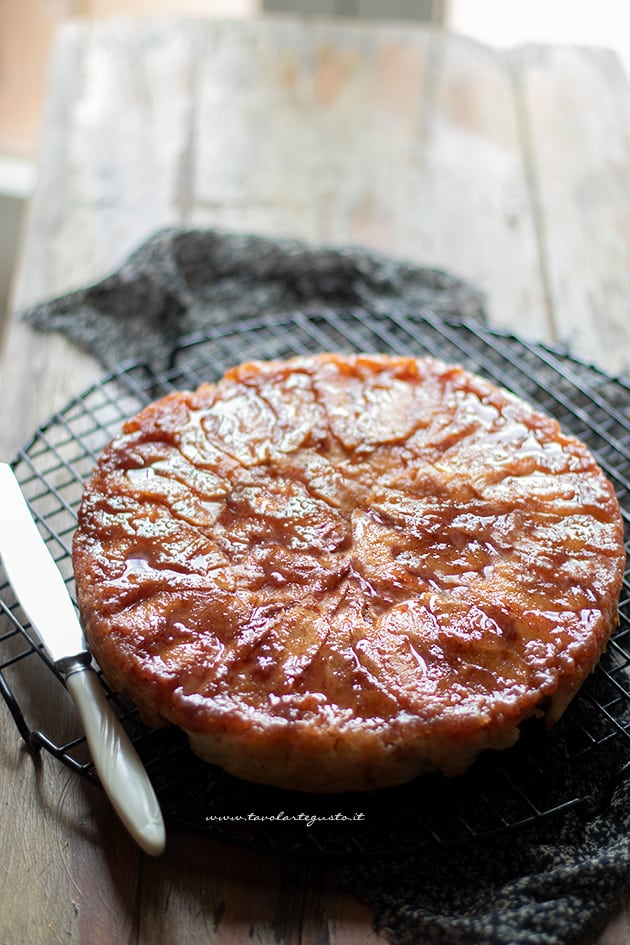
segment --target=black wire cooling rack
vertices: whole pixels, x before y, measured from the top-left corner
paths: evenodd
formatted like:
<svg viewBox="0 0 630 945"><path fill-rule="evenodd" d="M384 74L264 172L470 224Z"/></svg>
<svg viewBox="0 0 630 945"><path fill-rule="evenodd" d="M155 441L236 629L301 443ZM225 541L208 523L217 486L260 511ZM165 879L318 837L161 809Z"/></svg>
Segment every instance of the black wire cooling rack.
<svg viewBox="0 0 630 945"><path fill-rule="evenodd" d="M185 737L175 728L148 730L132 706L103 686L147 767L167 820L233 842L285 853L340 855L399 854L404 850L423 850L492 836L577 807L588 813L601 808L630 768L630 587L626 573L620 604L620 624L597 668L553 731L547 734L537 722L525 723L519 743L509 751L485 753L462 778L448 780L438 775L425 776L403 787L363 795L307 795L248 784L200 761L190 752ZM322 312L252 320L185 339L172 355L168 368L157 373L141 364L130 364L109 375L54 415L18 454L13 466L44 537L73 595L70 546L83 484L105 445L124 420L150 401L169 392L217 379L227 368L243 360L277 358L326 350L428 354L462 364L534 403L587 443L616 488L627 530L630 513L630 385L552 350L473 323L428 316L412 320L394 315L366 320L364 315ZM66 695L62 681L42 651L0 571L0 688L22 738L32 751L43 749L85 778L98 781L79 729L60 730L72 713L60 711Z"/></svg>

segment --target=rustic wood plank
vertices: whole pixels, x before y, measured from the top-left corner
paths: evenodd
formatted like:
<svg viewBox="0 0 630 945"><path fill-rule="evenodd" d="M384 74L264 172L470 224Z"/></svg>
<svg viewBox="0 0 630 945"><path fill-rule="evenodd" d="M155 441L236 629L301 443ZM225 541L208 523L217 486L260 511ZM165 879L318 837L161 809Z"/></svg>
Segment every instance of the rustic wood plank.
<svg viewBox="0 0 630 945"><path fill-rule="evenodd" d="M550 336L535 227L510 74L503 54L462 37L434 34L438 48L433 59L433 75L424 121L423 146L415 172L417 184L407 194L409 225L405 240L414 247L414 256L446 268L451 267L480 286L486 292L489 322L531 339L548 340Z"/></svg>
<svg viewBox="0 0 630 945"><path fill-rule="evenodd" d="M385 945L389 940L385 933L378 933L373 926L374 917L370 908L353 896L340 892L335 887L330 870L314 870L307 888L304 904L304 912L300 945L319 945L322 941L334 945Z"/></svg>
<svg viewBox="0 0 630 945"><path fill-rule="evenodd" d="M121 930L121 941L127 941L131 913L125 908L111 908L111 898L134 902L138 854L101 791L83 781L44 751L31 756L2 702L0 709L0 754L3 776L0 780L0 806L3 811L2 881L4 893L0 900L0 930L12 944L24 945L43 940L43 930L47 930L47 941L86 942L85 931L88 922L94 923L94 934L87 937L97 945L113 941L110 929ZM12 689L31 729L39 729L62 744L81 733L78 721L67 693L36 657L21 660L4 671L5 680ZM115 888L106 864L122 842L125 862L132 870L118 869ZM3 659L25 652L24 641L16 639L3 643ZM108 932L97 937L98 928ZM8 631L4 621L1 632Z"/></svg>
<svg viewBox="0 0 630 945"><path fill-rule="evenodd" d="M20 307L67 291L100 277L119 264L134 247L156 229L180 221L180 188L186 167L196 35L194 21L183 21L175 30L170 20L113 20L100 23L71 21L60 33L51 65L50 86L52 90L45 114L38 180L30 210L30 221L16 281L14 304Z"/></svg>
<svg viewBox="0 0 630 945"><path fill-rule="evenodd" d="M300 941L305 875L305 867L303 863L232 846L204 837L183 832L171 836L164 858L146 862L143 875L143 894L139 930L140 941L155 944L177 942L183 945L195 945L202 940L213 945L240 945L244 942L254 941L263 945L296 945Z"/></svg>
<svg viewBox="0 0 630 945"><path fill-rule="evenodd" d="M545 270L545 282L556 339L569 344L572 353L611 372L630 371L630 190L628 184L630 169L630 88L617 56L604 50L530 47L515 51L512 58L525 126L525 145L531 165L533 196Z"/></svg>
<svg viewBox="0 0 630 945"><path fill-rule="evenodd" d="M53 95L47 118L42 168L15 293L18 306L100 277L155 228L167 223L190 222L339 243L359 243L453 270L476 281L487 292L490 321L534 338L573 340L576 352L614 370L627 365L630 329L625 306L628 279L627 195L624 172L630 158L626 117L628 87L608 59L569 49L541 67L541 52L505 57L472 41L420 29L308 26L293 19L263 23L151 23L146 31L114 22L94 27L72 26L64 32L53 71ZM20 432L2 446L6 458L33 425L28 418L42 419L74 391L97 376L91 363L64 342L52 342L51 359L58 369L37 370L39 340L20 326L6 361L5 401L18 412ZM16 399L17 380L31 372L43 380ZM576 268L589 277L589 286L574 300ZM589 110L577 107L583 97L594 104ZM517 110L509 69L515 73ZM569 118L555 121L558 108Z"/></svg>
<svg viewBox="0 0 630 945"><path fill-rule="evenodd" d="M196 945L201 934L211 945L239 945L252 939L262 945L313 945L324 942L334 945L381 945L388 940L372 930L372 911L353 897L343 894L332 886L325 866L297 859L266 855L253 850L240 849L200 836L176 833L169 843L165 862L147 861L143 870L143 894L139 941L155 944L176 940L183 945ZM191 913L197 917L193 926L190 922Z"/></svg>
<svg viewBox="0 0 630 945"><path fill-rule="evenodd" d="M610 919L603 930L595 938L593 945L627 945L630 941L630 893L626 893L622 898L619 907Z"/></svg>
<svg viewBox="0 0 630 945"><path fill-rule="evenodd" d="M74 24L63 30L51 71L52 94L46 116L38 185L29 212L29 221L13 302L17 308L101 277L156 226L179 220L180 144L187 137L188 34L158 30L157 34L131 32L117 24L96 30ZM129 942L135 921L139 855L99 790L89 787L52 759L43 757L39 776L34 776L29 758L16 746L17 732L5 712L0 725L1 753L8 776L0 779L0 803L13 815L4 822L3 872L14 895L3 897L0 926L6 938L17 945L46 940L74 942ZM102 368L61 337L37 334L24 324L12 324L0 377L5 421L0 428L0 456L9 459L37 425L80 390L102 376ZM48 689L40 680L25 708L32 708L39 697L39 717L52 710ZM55 718L63 729L75 724L71 711L55 705ZM172 86L170 98L160 83ZM129 102L129 111L120 107L121 100ZM22 681L28 687L30 670Z"/></svg>
<svg viewBox="0 0 630 945"><path fill-rule="evenodd" d="M53 67L52 96L45 124L40 176L13 300L18 307L93 280L112 269L130 249L161 225L180 222L307 238L316 242L360 243L423 263L444 267L476 281L487 292L490 320L537 337L547 337L537 250L508 71L501 55L474 42L420 28L312 25L290 20L229 23L151 21L146 30L116 22L87 26L73 24L62 33ZM3 433L0 447L7 458L35 425L99 375L92 362L60 338L43 340L21 325L11 334L2 393L16 421L12 434ZM33 382L20 390L20 379L29 375Z"/></svg>
<svg viewBox="0 0 630 945"><path fill-rule="evenodd" d="M627 345L628 216L624 172L628 169L627 90L609 58L575 50L505 56L470 41L416 28L308 25L293 19L245 24L156 21L143 27L115 22L88 27L74 24L62 32L53 68L39 182L30 212L14 302L18 307L99 278L159 225L186 222L338 243L355 242L461 273L486 289L491 320L536 338L575 336L576 350L610 367ZM0 780L0 802L13 813L6 835L4 874L27 892L2 903L2 930L11 942L63 941L209 941L224 945L249 939L305 945L326 940L346 945L375 940L365 907L330 890L320 877L252 853L225 849L205 838L172 835L164 861L141 860L102 796L47 758L37 779L15 748L12 722L1 719L0 746L9 776ZM37 334L24 325L12 325L3 368L0 458L8 458L37 424L101 374L100 366L59 337ZM628 945L627 906L606 931L599 945ZM576 271L586 289L577 293ZM60 724L73 724L63 709ZM575 112L560 123L554 115Z"/></svg>
<svg viewBox="0 0 630 945"><path fill-rule="evenodd" d="M24 749L16 750L15 728L0 724L0 750L3 761L3 776L0 780L0 801L3 813L2 882L4 892L0 904L0 928L4 941L17 945L31 945L35 942L66 942L71 945L88 941L97 945L128 942L133 924L139 854L113 813L111 807L100 790L85 783L45 753L35 762Z"/></svg>
<svg viewBox="0 0 630 945"><path fill-rule="evenodd" d="M186 213L186 182L196 31L194 21L186 21L176 30L169 21L130 22L115 20L97 24L70 22L61 32L51 67L51 94L45 116L39 178L29 211L29 220L12 300L14 310L99 279L121 263L127 254L151 233L162 226L182 222ZM0 457L9 460L36 427L74 395L102 377L102 368L61 336L42 336L24 324L14 324L9 336L0 379L0 394L14 422L0 429Z"/></svg>
<svg viewBox="0 0 630 945"><path fill-rule="evenodd" d="M202 225L222 224L240 229L333 242L362 241L381 246L388 245L395 208L387 189L409 157L409 134L414 135L428 43L428 34L387 29L382 47L371 32L348 26L332 32L318 22L310 29L296 21L285 20L244 30L227 28L215 37L215 50L201 65L195 140L194 221ZM383 116L395 96L396 78L387 69L387 62L396 64L399 78L407 83L387 117ZM384 158L389 153L397 164L387 169ZM398 156L396 146L403 138L405 145Z"/></svg>
<svg viewBox="0 0 630 945"><path fill-rule="evenodd" d="M476 281L487 293L490 318L495 323L523 331L530 337L549 338L536 236L509 69L503 55L470 40L421 29L382 25L377 32L357 25L334 29L315 23L308 29L297 21L283 20L265 24L235 24L212 32L211 50L201 63L194 140L192 221L199 225L222 225L241 230L294 236L336 244L359 243L421 263L443 267Z"/></svg>
<svg viewBox="0 0 630 945"><path fill-rule="evenodd" d="M63 832L58 829L60 852L56 867L63 870L72 883L71 904L73 921L65 940L74 943L89 942L94 945L127 945L135 939L143 855L120 823L103 791L98 787L87 784L74 775L69 775L67 790L62 795L54 820L65 825Z"/></svg>
<svg viewBox="0 0 630 945"><path fill-rule="evenodd" d="M38 796L38 786L45 792L50 784L49 769L43 765L36 778L31 759L25 751L16 752L15 729L4 724L0 728L0 746L3 776L0 780L0 800L3 812L3 846L2 883L5 890L12 890L11 895L3 895L0 907L2 932L18 945L25 945L40 938L43 929L66 926L71 919L71 910L67 908L71 895L71 885L66 874L56 874L53 864L58 848L58 827L53 818L48 819ZM17 876L24 878L22 895L18 895L11 879Z"/></svg>

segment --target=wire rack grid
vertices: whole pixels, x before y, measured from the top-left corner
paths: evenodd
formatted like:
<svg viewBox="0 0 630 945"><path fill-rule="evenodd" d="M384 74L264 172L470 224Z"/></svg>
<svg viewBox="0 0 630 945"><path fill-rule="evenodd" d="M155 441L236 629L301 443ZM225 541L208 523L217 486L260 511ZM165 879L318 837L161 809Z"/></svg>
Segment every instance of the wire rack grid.
<svg viewBox="0 0 630 945"><path fill-rule="evenodd" d="M167 820L233 842L279 852L312 855L398 855L403 849L424 850L489 837L573 809L593 810L605 803L630 766L630 579L626 573L619 608L620 624L597 668L556 727L546 734L536 722L525 723L518 745L506 752L483 754L466 776L450 780L431 774L402 787L365 795L306 795L248 784L198 760L189 750L185 737L174 728L151 730L144 727L134 707L102 684L146 765ZM363 313L322 312L255 319L182 340L165 369L157 372L138 362L121 367L75 399L43 425L15 458L14 467L34 516L73 596L71 544L83 484L103 448L125 420L158 396L217 379L228 367L248 359L280 358L326 350L427 354L463 365L536 404L587 443L616 488L628 534L630 530L630 386L562 353L474 323L428 315L416 319L394 314L366 321ZM83 738L60 706L66 694L60 677L44 653L0 571L0 689L21 737L32 751L42 748L86 779L97 781Z"/></svg>

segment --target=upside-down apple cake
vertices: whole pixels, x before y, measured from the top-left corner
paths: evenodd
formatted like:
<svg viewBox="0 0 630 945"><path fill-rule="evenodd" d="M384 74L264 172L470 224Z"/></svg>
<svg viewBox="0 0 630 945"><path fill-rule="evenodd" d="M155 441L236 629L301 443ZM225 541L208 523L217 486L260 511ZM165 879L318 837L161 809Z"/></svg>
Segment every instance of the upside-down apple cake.
<svg viewBox="0 0 630 945"><path fill-rule="evenodd" d="M310 791L364 790L401 783L426 770L462 773L482 749L512 746L523 720L537 713L553 724L594 667L615 626L625 557L621 516L614 490L585 445L527 403L461 368L431 358L322 354L282 361L250 362L231 369L218 383L164 397L132 417L104 452L85 488L73 550L79 606L89 645L111 685L132 695L148 725L175 723L188 733L194 752L246 780Z"/></svg>

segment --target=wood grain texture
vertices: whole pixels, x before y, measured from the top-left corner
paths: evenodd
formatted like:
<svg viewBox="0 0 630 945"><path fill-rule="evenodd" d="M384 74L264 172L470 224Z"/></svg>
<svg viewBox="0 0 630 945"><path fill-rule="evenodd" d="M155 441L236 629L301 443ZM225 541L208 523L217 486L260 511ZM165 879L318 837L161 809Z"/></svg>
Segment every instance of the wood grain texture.
<svg viewBox="0 0 630 945"><path fill-rule="evenodd" d="M627 303L630 275L630 197L625 183L630 154L627 83L614 59L599 51L532 49L506 54L462 37L394 25L337 25L275 19L225 23L189 20L112 21L90 25L75 23L62 30L52 66L38 183L32 204L14 295L15 308L96 280L112 269L152 231L168 224L205 225L340 244L358 243L422 263L446 268L475 282L485 291L490 322L530 338L569 343L573 352L616 372L630 369L630 321ZM2 396L19 421L0 443L3 456L9 456L32 427L98 375L90 362L64 342L43 340L21 326L9 337ZM30 374L36 381L24 394L18 379ZM47 366L39 371L40 350Z"/></svg>
<svg viewBox="0 0 630 945"><path fill-rule="evenodd" d="M30 206L13 298L15 309L101 278L155 229L172 224L211 226L339 244L358 243L471 278L486 292L490 322L542 341L570 341L572 350L608 369L630 370L630 197L630 124L627 83L613 58L596 50L532 49L503 53L463 38L412 26L309 22L284 18L237 23L163 19L70 24L61 31L52 64L36 192ZM300 945L377 943L367 908L332 888L326 871L225 846L172 829L164 858L148 861L135 850L99 790L83 783L47 757L36 768L22 750L7 711L0 714L0 802L6 811L2 871L6 893L0 903L0 940L16 945L44 942L145 943L205 941L225 945L246 941ZM2 358L0 459L9 459L40 423L101 375L100 365L58 335L37 333L13 317ZM630 945L627 901L597 940L597 945ZM42 708L66 730L75 724L66 705L50 692ZM35 680L29 710L36 711L41 681Z"/></svg>
<svg viewBox="0 0 630 945"><path fill-rule="evenodd" d="M136 848L119 825L100 791L83 783L49 756L44 755L34 761L22 748L16 751L15 730L2 725L1 749L3 762L0 796L3 813L2 879L3 893L0 903L0 939L15 945L64 942L77 943L89 941L97 945L130 941L139 857Z"/></svg>
<svg viewBox="0 0 630 945"><path fill-rule="evenodd" d="M194 945L202 934L204 941L232 945L251 940L265 945L277 942L299 941L304 880L304 865L228 846L204 837L183 834L175 837L169 846L166 863L153 861L147 867L140 934L143 941L167 944L176 940L184 945ZM197 916L194 925L189 922L190 914Z"/></svg>
<svg viewBox="0 0 630 945"><path fill-rule="evenodd" d="M118 266L129 252L157 228L182 221L181 194L186 191L185 157L189 136L191 64L195 30L193 25L175 31L162 21L128 29L122 20L102 26L72 22L63 30L51 65L49 98L45 115L38 184L32 202L13 298L13 309L18 311L32 303L94 281ZM9 459L39 423L103 374L99 364L60 336L43 336L16 320L7 340L0 381L0 393L14 421L0 429L0 456Z"/></svg>
<svg viewBox="0 0 630 945"><path fill-rule="evenodd" d="M30 210L31 221L23 248L15 302L19 306L60 293L100 277L119 264L138 243L157 228L180 220L178 205L182 156L188 140L188 116L193 103L190 93L195 28L172 29L167 21L134 21L114 20L103 24L71 22L62 31L51 62L50 79L51 94L47 101L37 183Z"/></svg>
<svg viewBox="0 0 630 945"><path fill-rule="evenodd" d="M602 931L596 936L593 945L627 945L630 940L630 894L626 893L622 899L618 909Z"/></svg>
<svg viewBox="0 0 630 945"><path fill-rule="evenodd" d="M490 316L495 322L540 336L548 332L535 234L509 69L503 56L472 41L431 32L382 26L377 33L361 26L335 30L288 21L273 26L226 29L202 64L193 163L192 222L199 225L223 225L241 230L290 235L336 244L359 243L421 263L443 267L476 281L487 294Z"/></svg>
<svg viewBox="0 0 630 945"><path fill-rule="evenodd" d="M628 185L630 162L630 94L626 77L615 55L604 50L556 49L525 48L514 53L512 61L524 128L524 149L531 173L531 185L553 337L569 344L573 354L612 372L630 371L630 189Z"/></svg>

